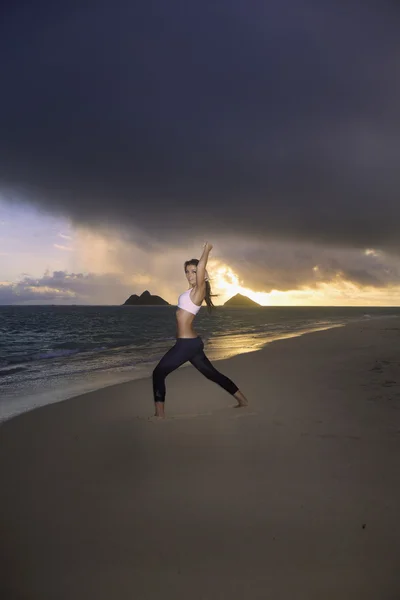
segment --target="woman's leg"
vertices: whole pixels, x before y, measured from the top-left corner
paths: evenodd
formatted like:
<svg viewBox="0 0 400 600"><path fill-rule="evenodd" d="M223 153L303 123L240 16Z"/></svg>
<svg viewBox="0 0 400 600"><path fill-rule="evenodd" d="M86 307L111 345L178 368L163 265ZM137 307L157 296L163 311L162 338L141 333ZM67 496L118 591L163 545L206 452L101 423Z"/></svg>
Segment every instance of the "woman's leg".
<svg viewBox="0 0 400 600"><path fill-rule="evenodd" d="M204 345L190 360L191 364L210 380L213 381L222 387L230 394L234 396L238 401L238 406L247 406L247 400L233 381L218 371L212 364L206 356L203 349Z"/></svg>
<svg viewBox="0 0 400 600"><path fill-rule="evenodd" d="M156 416L164 416L164 405L166 393L165 379L168 375L190 359L199 350L200 338L179 338L175 344L163 357L155 368L152 375L153 383L153 390L154 400L156 407Z"/></svg>

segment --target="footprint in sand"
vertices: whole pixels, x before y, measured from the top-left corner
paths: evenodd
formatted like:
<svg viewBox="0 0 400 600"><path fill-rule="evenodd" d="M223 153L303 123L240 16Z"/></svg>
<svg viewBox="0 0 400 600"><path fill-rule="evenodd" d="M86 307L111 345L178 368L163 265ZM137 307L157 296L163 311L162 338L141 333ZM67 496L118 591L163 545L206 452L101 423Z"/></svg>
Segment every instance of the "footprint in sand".
<svg viewBox="0 0 400 600"><path fill-rule="evenodd" d="M152 423L164 423L182 419L191 419L210 415L213 413L209 413L187 414L180 414L167 416L166 418L161 418L153 416L145 417L135 417L135 419L140 420L146 421Z"/></svg>
<svg viewBox="0 0 400 600"><path fill-rule="evenodd" d="M219 415L223 412L229 413L231 416L227 417L228 418L233 419L256 415L259 413L253 412L249 412L248 413L246 409L242 409L235 414L231 415L231 409L236 407L236 405L233 405L228 408L224 407L211 412L197 413L192 414L188 413L179 414L167 416L165 419L153 416L147 417L135 417L135 419L142 420L152 423L164 423L178 420L193 419L202 417L215 416Z"/></svg>
<svg viewBox="0 0 400 600"><path fill-rule="evenodd" d="M236 405L232 405L228 407L218 408L212 411L208 412L193 414L188 414L174 415L168 418L173 419L177 419L196 418L206 416L211 416L220 417L225 414L228 415L227 418L234 419L249 416L253 416L259 413L253 412L248 412L245 407L239 410L235 410L232 416L232 408L238 409Z"/></svg>
<svg viewBox="0 0 400 600"><path fill-rule="evenodd" d="M229 418L233 419L242 418L244 417L255 416L259 413L255 412L243 412L236 414Z"/></svg>
<svg viewBox="0 0 400 600"><path fill-rule="evenodd" d="M205 416L209 416L213 414L212 412L204 412L206 413L186 414L179 414L168 417L171 419L188 419L200 417Z"/></svg>
<svg viewBox="0 0 400 600"><path fill-rule="evenodd" d="M144 417L136 416L132 418L135 420L140 420L142 421L155 423L162 422L166 421L166 419L162 419L154 416Z"/></svg>

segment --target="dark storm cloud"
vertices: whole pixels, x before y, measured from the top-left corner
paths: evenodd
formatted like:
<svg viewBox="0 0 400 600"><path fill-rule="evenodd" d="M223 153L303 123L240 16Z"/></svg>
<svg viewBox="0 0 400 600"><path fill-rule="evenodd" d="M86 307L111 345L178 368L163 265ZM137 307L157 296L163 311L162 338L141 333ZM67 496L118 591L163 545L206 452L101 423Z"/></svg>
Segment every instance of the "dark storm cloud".
<svg viewBox="0 0 400 600"><path fill-rule="evenodd" d="M400 6L395 2L277 0L270 2L232 0L195 2L110 0L98 3L81 0L77 2L15 3L3 12L0 29L1 78L0 149L2 186L15 197L28 195L49 210L68 215L82 223L122 222L164 239L195 234L215 236L222 232L262 238L322 242L341 246L394 248L398 245L400 208L399 114L400 98Z"/></svg>
<svg viewBox="0 0 400 600"><path fill-rule="evenodd" d="M243 286L259 291L270 292L274 290L287 291L302 288L316 289L321 283L334 284L339 280L350 282L356 286L388 289L400 285L400 270L398 260L396 256L370 250L366 252L355 249L327 247L304 243L300 245L283 242L272 242L264 244L243 241L232 248L222 246L222 253L229 256L229 265L238 276Z"/></svg>

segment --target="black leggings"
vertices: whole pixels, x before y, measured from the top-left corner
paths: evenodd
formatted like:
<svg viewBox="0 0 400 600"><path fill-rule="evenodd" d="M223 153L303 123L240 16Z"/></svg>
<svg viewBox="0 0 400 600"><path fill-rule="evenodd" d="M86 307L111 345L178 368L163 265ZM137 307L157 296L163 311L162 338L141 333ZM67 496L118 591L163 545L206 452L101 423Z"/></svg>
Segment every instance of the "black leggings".
<svg viewBox="0 0 400 600"><path fill-rule="evenodd" d="M204 345L200 335L195 338L178 338L174 346L165 354L156 367L153 372L153 390L155 402L164 402L166 393L165 378L173 371L183 364L188 361L206 377L223 387L227 392L233 395L240 389L227 377L219 372L211 363L204 353Z"/></svg>

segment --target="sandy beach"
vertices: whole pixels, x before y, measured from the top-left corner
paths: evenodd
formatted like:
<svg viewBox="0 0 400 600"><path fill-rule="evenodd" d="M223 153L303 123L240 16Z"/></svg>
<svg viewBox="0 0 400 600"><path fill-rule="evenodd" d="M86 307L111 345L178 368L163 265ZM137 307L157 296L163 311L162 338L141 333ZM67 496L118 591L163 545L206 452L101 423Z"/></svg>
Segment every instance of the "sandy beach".
<svg viewBox="0 0 400 600"><path fill-rule="evenodd" d="M234 409L234 399L191 367L180 369L167 378L166 421L147 420L154 411L150 378L113 386L21 415L0 426L0 520L1 600L177 599L204 600L236 599L309 600L397 600L400 596L400 318L369 320L269 344L265 349L215 363L218 369L234 380L251 402L247 409Z"/></svg>

